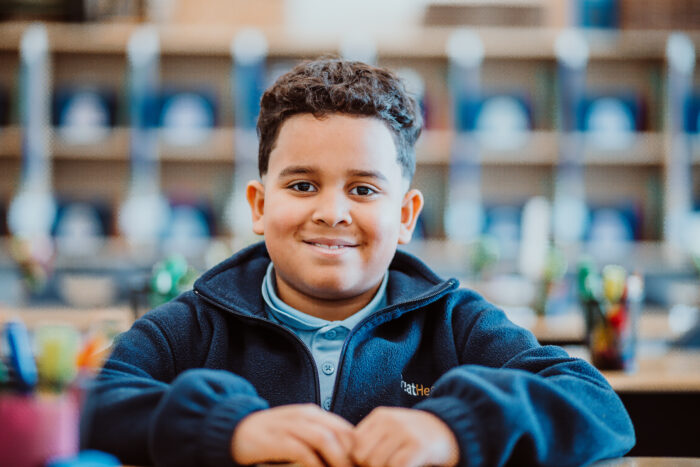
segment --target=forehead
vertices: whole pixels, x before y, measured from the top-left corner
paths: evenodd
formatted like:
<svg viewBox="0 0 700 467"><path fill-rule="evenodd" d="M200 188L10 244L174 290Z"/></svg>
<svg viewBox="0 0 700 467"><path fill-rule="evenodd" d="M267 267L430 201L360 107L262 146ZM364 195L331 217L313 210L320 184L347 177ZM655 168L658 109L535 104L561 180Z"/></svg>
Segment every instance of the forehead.
<svg viewBox="0 0 700 467"><path fill-rule="evenodd" d="M331 114L318 119L310 114L299 114L289 118L281 125L275 145L270 154L268 173L278 173L289 165L309 165L321 169L376 170L389 172L384 175L388 178L394 176L393 172L401 173L401 168L398 162L396 145L391 130L379 119L372 117L360 117L343 114Z"/></svg>

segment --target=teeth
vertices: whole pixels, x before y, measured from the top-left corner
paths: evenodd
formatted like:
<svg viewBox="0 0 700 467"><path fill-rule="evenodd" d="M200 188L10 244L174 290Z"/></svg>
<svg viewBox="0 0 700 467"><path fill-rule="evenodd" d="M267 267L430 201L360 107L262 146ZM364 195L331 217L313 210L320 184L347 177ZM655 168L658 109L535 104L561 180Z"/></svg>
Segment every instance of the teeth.
<svg viewBox="0 0 700 467"><path fill-rule="evenodd" d="M334 250L341 248L345 247L344 246L340 245L329 245L317 243L313 243L313 245L324 248Z"/></svg>

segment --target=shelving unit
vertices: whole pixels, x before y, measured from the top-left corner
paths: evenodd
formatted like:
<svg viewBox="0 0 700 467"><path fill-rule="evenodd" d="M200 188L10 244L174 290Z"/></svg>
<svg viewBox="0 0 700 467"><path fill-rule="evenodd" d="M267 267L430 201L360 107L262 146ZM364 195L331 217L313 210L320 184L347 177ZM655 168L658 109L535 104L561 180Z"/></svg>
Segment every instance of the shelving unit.
<svg viewBox="0 0 700 467"><path fill-rule="evenodd" d="M640 204L644 217L643 240L660 241L660 212L649 192L651 186L662 187L665 167L666 136L664 125L665 47L669 31L632 31L610 32L592 31L585 34L590 47L589 86L594 91L628 90L643 96L646 105L645 130L637 134L631 147L621 151L603 151L587 145L584 158L586 181L592 202L605 203L622 197ZM543 28L493 28L475 29L485 45L483 80L485 92L520 90L533 104L533 127L524 146L515 150L482 150L483 194L486 203L521 204L530 196L539 194L549 196L559 151L555 120L556 64L553 46L559 30ZM65 87L74 83L91 84L110 90L117 98L117 125L101 143L82 145L66 144L55 134L52 143L55 191L68 199L92 196L117 204L124 195L129 175L129 134L123 109L127 41L138 24L48 24L55 87ZM204 144L191 147L176 147L162 142L160 148L162 183L165 192L186 193L220 206L223 194L229 192L235 154L230 73L230 45L239 28L227 26L158 25L162 53L161 68L163 85L184 88L205 84L217 96L217 126ZM442 238L443 191L453 137L446 85L447 58L444 47L453 28L425 27L375 36L380 64L394 68L413 67L424 77L429 91L430 104L427 127L417 145L418 170L415 184L426 193L428 204L425 215L431 237ZM337 52L343 38L271 27L262 29L268 41L270 67L282 68L301 59ZM9 127L0 127L0 203L12 198L20 168L21 134L14 107ZM14 94L17 88L18 48L21 37L29 22L0 22L0 86ZM700 149L695 145L693 172L700 172ZM700 32L690 32L689 37L700 48Z"/></svg>
<svg viewBox="0 0 700 467"><path fill-rule="evenodd" d="M521 148L509 150L482 149L482 162L485 166L498 165L529 166L549 166L557 164L557 133L552 131L534 131L528 134L526 145ZM53 161L127 161L129 148L129 128L119 127L111 130L104 140L87 144L72 144L64 142L55 132L53 136ZM583 164L591 166L662 166L663 135L656 132L638 133L632 147L625 150L604 150L587 148ZM191 146L176 146L161 140L160 157L162 161L194 161L204 163L234 163L234 129L230 127L212 129L204 143ZM449 163L451 142L454 136L453 132L448 130L427 130L422 133L416 148L418 164L445 165ZM0 158L17 159L21 158L21 126L12 126L0 130ZM700 150L696 150L694 163L700 164Z"/></svg>
<svg viewBox="0 0 700 467"><path fill-rule="evenodd" d="M56 53L104 54L124 55L129 36L139 25L111 23L107 24L49 24L48 31L52 50ZM486 59L554 59L553 44L560 30L544 28L515 28L488 27L475 29L483 41ZM663 60L668 32L651 30L614 32L593 30L586 33L590 48L590 59L595 60ZM161 25L158 29L161 40L161 50L166 55L229 56L231 41L241 26ZM379 56L418 59L446 59L445 45L453 28L437 27L408 28L403 31L392 31L374 36ZM339 50L342 37L287 29L283 27L261 28L268 41L270 57L311 57ZM30 23L22 22L0 23L0 51L17 51L22 33ZM692 42L700 43L700 32L688 32Z"/></svg>

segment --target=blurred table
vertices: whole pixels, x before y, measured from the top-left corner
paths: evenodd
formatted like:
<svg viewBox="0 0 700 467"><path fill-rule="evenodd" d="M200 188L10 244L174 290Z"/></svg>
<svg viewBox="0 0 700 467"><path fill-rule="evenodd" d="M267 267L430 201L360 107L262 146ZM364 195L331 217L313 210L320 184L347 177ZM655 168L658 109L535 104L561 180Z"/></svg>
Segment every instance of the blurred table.
<svg viewBox="0 0 700 467"><path fill-rule="evenodd" d="M638 328L637 369L630 372L604 370L603 374L618 394L629 413L635 428L638 444L630 451L631 456L673 456L700 457L700 445L697 434L700 423L700 349L675 349L671 344L680 334L670 326L668 311L660 308L645 308L639 317ZM531 330L541 343L563 345L572 356L589 360L589 353L584 344L585 326L582 313L567 313L542 317L538 317L526 308L506 309L506 313L515 323ZM641 464L623 459L618 463L603 465L691 465L684 463L675 464L679 458L671 458L668 463L659 464L644 457L639 457Z"/></svg>
<svg viewBox="0 0 700 467"><path fill-rule="evenodd" d="M667 312L658 311L642 313L639 323L639 333L638 368L633 372L603 371L604 375L621 398L632 418L637 436L637 444L630 454L634 456L700 456L700 445L697 434L700 423L700 350L680 350L669 347L667 342L676 337L670 329ZM89 329L92 325L109 321L119 330L127 330L133 322L133 313L129 307L118 307L97 309L53 308L41 308L19 309L0 306L0 324L15 317L22 319L30 329L41 323L67 322L84 331ZM580 344L565 347L572 356L588 359L588 350L582 345L584 338L584 323L581 315L573 313L542 318L522 313L513 315L509 313L514 322L532 330L541 343ZM641 466L650 465L697 465L685 463L673 464L659 464L643 458L621 458L622 463L601 465ZM641 459L636 463L627 463L630 459ZM679 458L670 458L675 462Z"/></svg>
<svg viewBox="0 0 700 467"><path fill-rule="evenodd" d="M110 322L118 331L128 330L133 322L133 313L129 307L89 308L49 307L15 308L4 307L0 304L0 324L13 319L19 319L25 323L28 328L32 329L38 325L43 324L65 323L70 324L82 331L88 331L93 324Z"/></svg>
<svg viewBox="0 0 700 467"><path fill-rule="evenodd" d="M638 349L637 370L628 372L620 371L603 371L602 373L620 397L630 416L635 428L637 443L629 453L633 456L677 456L700 457L700 444L698 440L698 426L700 426L700 350L681 350L669 348L662 345L651 345L642 343ZM567 347L567 351L573 356L588 359L588 351L584 346ZM624 463L611 465L637 466L654 465L691 465L687 464Z"/></svg>
<svg viewBox="0 0 700 467"><path fill-rule="evenodd" d="M662 345L646 346L642 344L638 349L636 370L628 371L601 371L616 392L663 393L695 393L700 395L700 349L673 349ZM571 356L590 361L590 355L588 349L582 346L566 346L565 348Z"/></svg>
<svg viewBox="0 0 700 467"><path fill-rule="evenodd" d="M603 371L604 375L614 389L619 392L692 392L700 394L700 350L671 350L667 352L648 355L641 354L638 359L638 368L634 371L629 372L619 371Z"/></svg>
<svg viewBox="0 0 700 467"><path fill-rule="evenodd" d="M584 343L585 335L585 325L582 312L571 312L542 317L535 315L529 308L505 308L505 312L513 322L532 331L536 338L544 345L548 344L557 345L576 345ZM679 337L669 326L668 312L660 308L646 307L640 316L638 323L638 332L639 340L663 340L667 341Z"/></svg>
<svg viewBox="0 0 700 467"><path fill-rule="evenodd" d="M685 467L700 466L700 458L695 458L665 457L624 457L620 458L610 459L593 463L592 466L599 467Z"/></svg>
<svg viewBox="0 0 700 467"><path fill-rule="evenodd" d="M683 458L675 457L620 457L596 462L590 465L593 467L689 467L700 466L700 458L693 458L687 457ZM302 467L298 464L258 464L258 467Z"/></svg>

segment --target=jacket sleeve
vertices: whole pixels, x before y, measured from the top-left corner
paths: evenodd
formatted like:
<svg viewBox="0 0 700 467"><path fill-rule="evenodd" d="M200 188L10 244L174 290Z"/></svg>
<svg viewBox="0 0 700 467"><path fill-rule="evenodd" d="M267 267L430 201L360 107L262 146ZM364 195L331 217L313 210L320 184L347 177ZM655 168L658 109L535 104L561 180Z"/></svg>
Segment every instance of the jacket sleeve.
<svg viewBox="0 0 700 467"><path fill-rule="evenodd" d="M188 466L193 465L234 465L230 453L230 444L234 429L242 418L254 411L268 408L267 402L259 397L251 384L243 378L224 370L193 369L180 372L174 354L178 344L173 336L167 334L150 312L135 323L131 329L118 337L111 356L89 391L81 416L81 446L113 453L124 463L144 465Z"/></svg>
<svg viewBox="0 0 700 467"><path fill-rule="evenodd" d="M553 346L540 346L531 333L512 324L504 313L479 298L468 304L473 313L456 313L453 317L456 343L462 364L445 373L435 384L430 397L413 407L436 414L452 429L460 444L460 465L584 465L599 459L624 455L634 445L635 437L631 421L620 399L600 373L585 361L571 357L561 348Z"/></svg>

